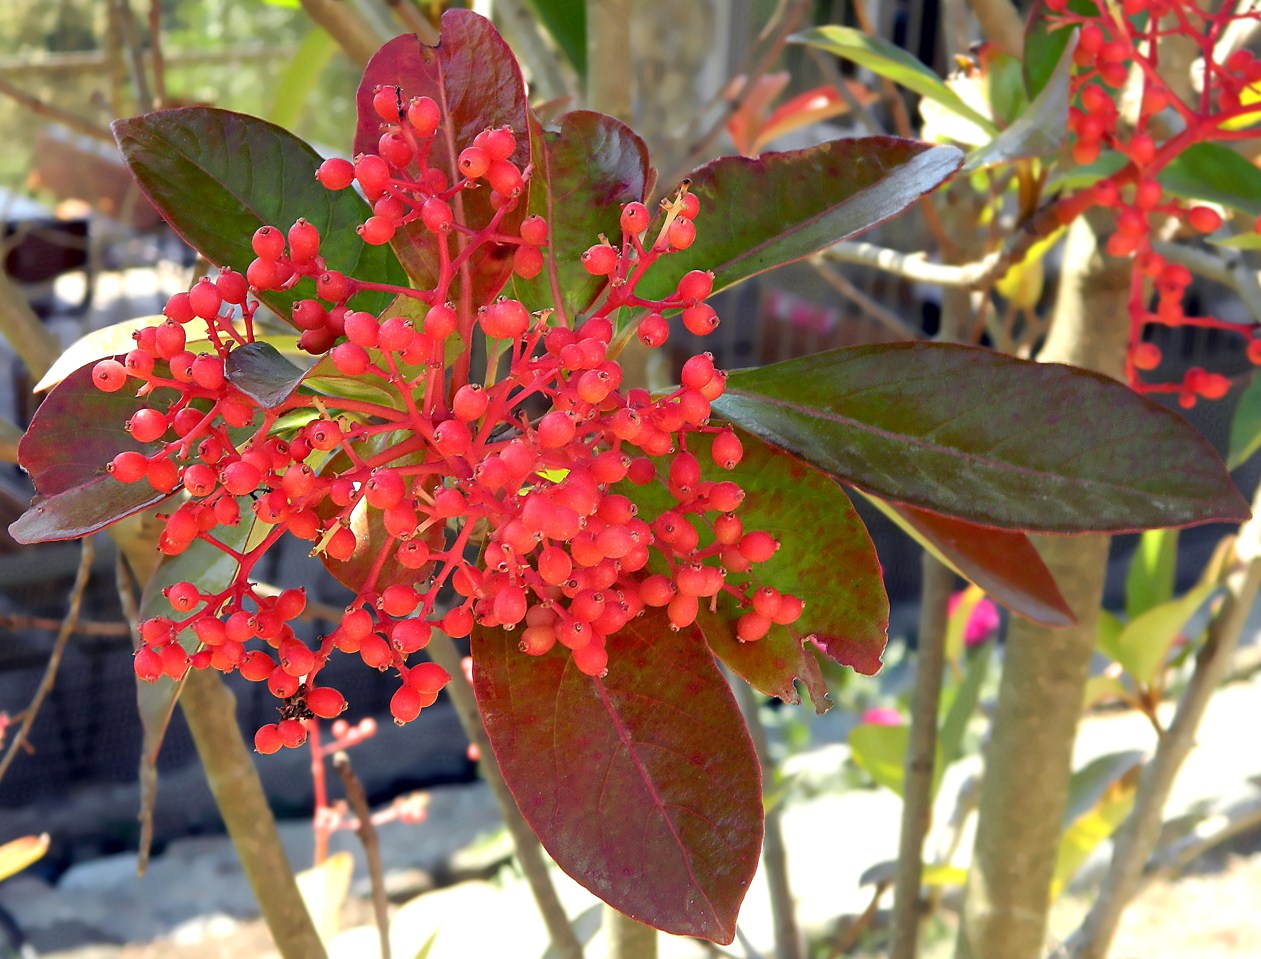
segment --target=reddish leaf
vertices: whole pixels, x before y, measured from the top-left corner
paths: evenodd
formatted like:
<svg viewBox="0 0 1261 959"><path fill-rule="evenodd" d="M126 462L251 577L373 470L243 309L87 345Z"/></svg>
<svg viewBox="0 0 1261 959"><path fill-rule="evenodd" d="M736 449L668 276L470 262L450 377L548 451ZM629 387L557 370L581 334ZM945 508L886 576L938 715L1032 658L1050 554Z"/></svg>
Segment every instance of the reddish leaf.
<svg viewBox="0 0 1261 959"><path fill-rule="evenodd" d="M8 528L17 542L30 543L80 538L167 498L144 481L124 485L105 471L106 466L120 451L137 450L152 454L159 444L140 444L122 427L138 409L155 404L154 396L138 398L124 390L108 394L96 389L91 380L93 365L84 366L64 379L44 398L18 448L19 463L30 474L37 493L30 508Z"/></svg>
<svg viewBox="0 0 1261 959"><path fill-rule="evenodd" d="M567 651L559 648L537 659L519 652L515 636L501 630L476 630L473 637L474 682L482 718L502 772L524 816L559 866L606 902L630 916L668 932L728 943L734 938L737 913L758 863L762 832L762 799L758 761L732 694L696 629L673 634L660 611L651 611L609 638L609 673L601 680L580 674Z"/></svg>
<svg viewBox="0 0 1261 959"><path fill-rule="evenodd" d="M366 281L402 284L407 278L391 250L363 244L354 231L372 212L354 190L328 191L313 178L322 159L310 146L282 128L254 117L213 108L197 107L161 111L112 123L112 129L126 164L146 195L168 223L190 244L218 266L229 266L243 274L254 257L250 241L257 227L268 223L284 231L301 216L318 228L321 238L321 254L329 267ZM268 291L260 299L284 318L294 300L309 295L302 287L289 291ZM351 300L355 308L378 312L390 302L390 294L367 290Z"/></svg>
<svg viewBox="0 0 1261 959"><path fill-rule="evenodd" d="M872 498L873 502L911 535L936 552L961 574L981 588L996 601L1029 620L1052 627L1072 625L1074 618L1053 577L1028 537L1020 532L979 526L954 518L904 505L888 503Z"/></svg>
<svg viewBox="0 0 1261 959"><path fill-rule="evenodd" d="M443 121L430 152L430 165L446 173L451 184L463 179L455 164L460 151L471 145L474 137L488 127L510 126L519 138L513 161L523 170L530 161L528 113L524 81L512 52L487 19L466 10L454 9L443 14L439 44L435 47L424 46L414 34L399 36L384 45L368 63L357 93L358 123L354 144L354 153L376 153L383 124L371 103L375 90L382 85L399 86L404 104L415 96L430 96L443 110ZM511 276L512 245L484 246L473 256L457 285L471 284L474 303L489 303ZM418 288L433 288L438 276L437 243L418 220L395 234L392 246ZM452 201L457 221L475 228L490 220L489 188L459 192ZM503 232L515 232L528 207L528 192L502 222ZM463 234L452 233L458 244L464 243Z"/></svg>
<svg viewBox="0 0 1261 959"><path fill-rule="evenodd" d="M1112 532L1245 519L1250 512L1211 445L1180 417L1105 376L1067 366L1027 362L982 349L945 344L913 343L843 349L730 375L726 393L713 404L717 413L834 476L879 497L986 526L1048 532Z"/></svg>
<svg viewBox="0 0 1261 959"><path fill-rule="evenodd" d="M647 149L640 137L622 122L604 114L576 110L560 118L559 129L541 130L533 124L535 168L530 197L530 212L548 219L551 240L544 250L545 269L533 280L514 279L515 295L532 310L556 306L572 317L588 307L607 281L590 275L581 264L580 255L603 235L613 238L619 237L621 205L633 201L643 201L648 189L650 170Z"/></svg>
<svg viewBox="0 0 1261 959"><path fill-rule="evenodd" d="M890 137L867 137L832 141L802 150L764 154L756 159L728 156L712 161L691 174L691 190L700 201L696 240L690 248L664 258L647 273L636 289L641 296L658 299L673 292L683 274L692 269L709 269L715 272L715 291L748 277L807 256L893 216L950 176L962 163L962 154L955 148Z"/></svg>
<svg viewBox="0 0 1261 959"><path fill-rule="evenodd" d="M757 580L805 600L804 616L790 628L776 626L760 641L741 644L734 636L734 621L743 612L725 594L718 615L706 617L702 626L713 653L757 690L795 704L800 701L793 682L796 677L805 682L817 711L829 709L814 653L816 647L837 662L869 675L878 672L886 639L889 609L880 567L871 539L844 491L833 479L749 434L740 433L746 451L738 467L732 473L717 468L701 453L707 479L734 479L747 494L738 512L746 530L760 529L772 533L783 545L773 558L754 569Z"/></svg>

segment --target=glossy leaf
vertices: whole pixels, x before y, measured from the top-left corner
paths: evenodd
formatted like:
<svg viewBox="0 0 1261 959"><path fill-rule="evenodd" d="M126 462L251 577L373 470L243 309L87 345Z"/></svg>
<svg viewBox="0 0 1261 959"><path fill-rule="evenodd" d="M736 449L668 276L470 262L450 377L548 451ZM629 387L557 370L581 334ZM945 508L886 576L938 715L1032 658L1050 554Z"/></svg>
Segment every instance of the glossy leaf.
<svg viewBox="0 0 1261 959"><path fill-rule="evenodd" d="M1235 469L1244 464L1261 446L1261 376L1252 375L1240 396L1232 418L1227 462L1228 468Z"/></svg>
<svg viewBox="0 0 1261 959"><path fill-rule="evenodd" d="M280 405L290 396L302 381L307 373L288 360L274 347L264 342L255 342L240 346L230 352L224 362L226 379L236 388L263 407L269 409Z"/></svg>
<svg viewBox="0 0 1261 959"><path fill-rule="evenodd" d="M876 784L888 788L899 796L903 796L905 787L905 766L910 734L909 726L862 723L851 729L849 740L852 758L872 779ZM939 743L934 766L932 794L936 794L944 768Z"/></svg>
<svg viewBox="0 0 1261 959"><path fill-rule="evenodd" d="M87 535L163 500L167 497L144 481L127 484L116 480L104 469L118 453L133 449L150 454L159 448L158 444L140 444L122 427L137 410L163 400L164 391L142 399L123 391L103 393L92 385L90 364L73 372L52 389L40 405L18 447L19 462L30 475L36 494L29 509L9 527L10 533L20 544L72 539Z"/></svg>
<svg viewBox="0 0 1261 959"><path fill-rule="evenodd" d="M1212 447L1180 417L1102 375L1061 365L1026 362L982 349L944 344L912 343L849 348L729 375L727 392L714 403L714 412L840 479L883 498L985 525L1046 532L1117 531L1243 519L1250 513Z"/></svg>
<svg viewBox="0 0 1261 959"><path fill-rule="evenodd" d="M1253 218L1261 216L1261 169L1222 143L1204 142L1194 144L1178 154L1158 175L1159 182L1168 192L1185 199L1206 201L1223 205Z"/></svg>
<svg viewBox="0 0 1261 959"><path fill-rule="evenodd" d="M643 201L647 193L650 169L646 146L636 133L616 118L589 111L574 111L561 116L558 128L541 130L533 123L535 167L530 196L530 213L541 215L549 222L550 241L544 253L545 268L534 280L513 279L514 295L534 311L557 305L572 318L589 306L607 281L588 274L579 257L603 235L613 238L620 236L621 205L633 201Z"/></svg>
<svg viewBox="0 0 1261 959"><path fill-rule="evenodd" d="M442 15L439 45L432 47L422 44L414 34L401 35L383 45L367 64L357 95L358 122L353 153L376 152L383 125L371 102L378 86L398 86L404 104L418 96L428 96L441 106L444 116L430 151L429 165L444 172L452 185L463 179L456 166L457 156L487 127L509 126L518 136L517 149L511 159L523 170L531 160L524 80L513 54L489 21L467 10L451 9ZM419 220L397 232L391 244L417 288L433 288L439 275L438 243ZM470 284L475 303L489 303L510 277L513 246L498 244L482 247L471 259L456 285ZM451 201L457 221L476 228L490 220L489 188L459 192ZM528 193L502 222L504 232L515 232L528 206ZM463 234L452 233L453 247L463 247Z"/></svg>
<svg viewBox="0 0 1261 959"><path fill-rule="evenodd" d="M1126 582L1126 617L1132 621L1150 609L1167 602L1173 597L1177 559L1179 532L1175 529L1148 530L1142 534L1129 566Z"/></svg>
<svg viewBox="0 0 1261 959"><path fill-rule="evenodd" d="M929 98L994 134L999 131L989 118L977 112L948 87L944 81L912 55L890 42L852 28L837 26L825 26L793 35L791 40L821 49L825 52L857 64L921 96Z"/></svg>
<svg viewBox="0 0 1261 959"><path fill-rule="evenodd" d="M558 647L536 659L519 652L517 637L501 630L475 630L472 641L473 677L480 712L497 761L523 815L558 865L599 897L631 917L668 932L728 943L734 938L736 915L757 866L762 834L762 797L758 762L732 693L696 629L671 632L661 611L651 611L608 638L609 671L599 680L580 674L567 650Z"/></svg>
<svg viewBox="0 0 1261 959"><path fill-rule="evenodd" d="M863 493L870 501L940 561L981 588L995 601L1031 621L1050 626L1067 626L1074 621L1071 611L1033 544L1024 533L976 525L955 518L900 504L889 503Z"/></svg>
<svg viewBox="0 0 1261 959"><path fill-rule="evenodd" d="M125 162L146 195L176 232L214 264L244 273L254 258L250 240L259 226L273 225L285 232L301 216L318 228L321 238L320 252L330 267L362 280L406 285L406 276L390 249L362 244L354 229L372 213L365 202L352 190L328 191L313 178L322 158L308 145L280 127L257 118L219 109L197 107L167 110L113 122L112 129ZM310 292L286 291L262 293L261 300L284 318L292 303ZM352 299L353 307L377 312L389 303L390 295L369 290Z"/></svg>
<svg viewBox="0 0 1261 959"><path fill-rule="evenodd" d="M1217 583L1209 581L1201 583L1181 597L1151 608L1126 624L1115 637L1100 633L1100 645L1103 651L1118 663L1136 680L1145 684L1153 683L1164 664L1171 649L1189 620L1217 588Z"/></svg>
<svg viewBox="0 0 1261 959"><path fill-rule="evenodd" d="M715 291L782 264L799 260L895 215L953 174L963 160L957 148L889 137L867 137L832 141L807 149L765 154L755 159L727 155L692 172L690 190L701 201L695 244L656 263L636 288L641 296L660 299L672 293L683 274L692 269L707 269L715 272Z"/></svg>

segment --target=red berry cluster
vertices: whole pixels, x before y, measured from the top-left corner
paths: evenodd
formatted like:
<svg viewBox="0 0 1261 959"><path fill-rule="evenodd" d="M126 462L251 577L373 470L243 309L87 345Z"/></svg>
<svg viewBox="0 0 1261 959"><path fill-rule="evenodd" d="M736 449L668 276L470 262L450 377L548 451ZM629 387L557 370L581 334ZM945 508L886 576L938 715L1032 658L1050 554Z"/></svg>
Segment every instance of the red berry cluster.
<svg viewBox="0 0 1261 959"><path fill-rule="evenodd" d="M1169 262L1153 248L1153 235L1172 219L1196 234L1212 234L1222 226L1222 215L1213 207L1189 203L1168 193L1157 177L1182 151L1199 142L1256 137L1255 131L1235 129L1231 122L1258 111L1257 105L1245 102L1253 85L1261 83L1261 61L1245 50L1236 50L1219 62L1215 57L1216 44L1231 21L1257 15L1229 1L1214 10L1171 0L1124 0L1118 5L1099 4L1094 15L1075 13L1065 0L1047 0L1055 22L1081 29L1073 60L1078 70L1070 83L1073 100L1068 123L1073 161L1084 165L1096 161L1104 149L1118 152L1127 162L1120 171L1095 183L1088 201L1116 211L1116 229L1105 246L1109 255L1134 257L1130 302L1131 332L1126 374L1137 391L1175 393L1183 407L1193 406L1198 398L1219 399L1231 386L1227 377L1194 367L1177 383L1142 382L1141 374L1156 369L1162 362L1160 347L1141 339L1148 324L1225 329L1248 338L1247 356L1254 363L1261 364L1261 343L1252 324L1237 324L1207 316L1188 316L1183 309L1184 293L1192 279L1187 267ZM1203 92L1197 103L1187 103L1161 79L1158 56L1162 40L1171 35L1187 38L1197 45L1204 62ZM1115 98L1135 70L1140 72L1142 94L1136 118L1122 120Z"/></svg>
<svg viewBox="0 0 1261 959"><path fill-rule="evenodd" d="M745 529L736 511L745 493L734 481L705 478L709 466L731 470L743 455L734 431L710 422L710 405L726 386L709 353L688 360L677 389L656 398L643 389L623 389L617 350L633 334L652 347L666 342L671 311L696 335L715 329L711 273L692 271L661 301L639 298L635 285L655 261L694 242L699 203L685 185L655 218L641 202L622 208L620 244L602 240L581 257L590 274L608 278L595 310L577 327L504 297L479 305L448 301L463 264L484 244L516 244L515 270L524 277L539 272L549 225L538 215L524 218L516 236L502 232L502 218L521 198L530 175L510 162L517 141L511 129L488 129L457 157L462 178L450 185L427 161L441 116L424 96L403 105L396 89L384 88L373 101L387 122L377 154L324 162L317 179L332 190L359 183L375 211L359 230L365 242L381 242L416 219L432 234L441 268L432 290L397 289L396 306L379 315L349 307L357 292L383 288L328 269L317 229L301 219L285 233L266 225L253 236L254 259L244 277L228 271L170 299L163 324L141 330L129 355L97 363L93 379L103 391L134 385L154 402L134 415L126 428L153 452L123 452L108 466L115 478L181 494L183 502L167 516L159 549L173 556L200 539L231 555L239 570L227 589L210 593L189 582L174 583L165 596L179 617L148 620L134 665L141 678L181 677L189 666L238 671L284 700L280 722L260 729L255 746L264 753L305 740L305 718L337 716L347 705L339 692L314 682L333 650L358 655L368 666L399 675L390 710L399 724L413 720L451 678L433 663L407 664L437 630L466 637L476 625L521 630L521 650L534 656L565 646L580 671L598 677L610 666L607 640L647 606L664 607L674 629L686 627L725 593L739 603L738 638L752 642L801 616L802 601L760 583L749 574L780 545L767 532ZM301 284L315 293L292 306L301 349L324 356L316 371L354 379L353 397L297 391L269 406L233 384L233 352L254 341L252 290L293 290ZM306 606L302 590L262 596L249 579L262 553L287 533L302 539L358 592L336 628L311 649L289 626ZM490 185L493 213L482 227L461 222L458 194ZM650 516L636 505L636 488L652 486L667 493L669 506ZM224 541L248 510L257 530L239 550ZM483 377L471 377L471 345L480 333L489 357ZM618 328L611 317L628 307L639 318Z"/></svg>

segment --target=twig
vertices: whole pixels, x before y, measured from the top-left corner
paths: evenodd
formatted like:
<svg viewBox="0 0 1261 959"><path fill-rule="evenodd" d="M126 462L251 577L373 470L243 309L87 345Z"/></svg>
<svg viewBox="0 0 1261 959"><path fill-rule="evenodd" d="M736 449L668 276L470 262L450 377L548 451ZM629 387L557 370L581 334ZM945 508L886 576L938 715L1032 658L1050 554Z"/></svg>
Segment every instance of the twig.
<svg viewBox="0 0 1261 959"><path fill-rule="evenodd" d="M1020 14L1009 0L967 0L980 25L985 38L993 43L1001 51L1018 60L1024 59L1024 24Z"/></svg>
<svg viewBox="0 0 1261 959"><path fill-rule="evenodd" d="M23 90L7 80L0 78L0 94L13 100L26 109L38 115L46 117L76 132L113 145L114 140L108 129L90 120L56 105L47 102Z"/></svg>
<svg viewBox="0 0 1261 959"><path fill-rule="evenodd" d="M335 39L351 62L359 67L364 67L381 45L383 40L360 13L343 0L301 0L301 4L309 16Z"/></svg>
<svg viewBox="0 0 1261 959"><path fill-rule="evenodd" d="M41 617L24 614L0 614L0 627L13 631L28 629L50 630L62 628L65 621L47 617ZM72 630L74 634L85 636L122 637L131 635L131 629L126 622L106 622L90 620L81 620L75 623Z"/></svg>
<svg viewBox="0 0 1261 959"><path fill-rule="evenodd" d="M879 901L888 887L888 883L877 883L871 900L864 911L843 933L827 954L826 959L835 959L851 950L877 914Z"/></svg>
<svg viewBox="0 0 1261 959"><path fill-rule="evenodd" d="M552 884L538 839L524 820L503 778L478 713L471 685L465 680L460 654L453 640L445 635L435 631L428 648L431 658L451 674L453 681L446 686L465 734L479 750L482 774L491 788L514 844L517 856L551 938L558 959L582 959L583 951Z"/></svg>
<svg viewBox="0 0 1261 959"><path fill-rule="evenodd" d="M154 107L154 102L146 73L141 42L134 15L128 0L111 0L111 4L116 12L120 33L127 55L135 98L141 112L150 112Z"/></svg>
<svg viewBox="0 0 1261 959"><path fill-rule="evenodd" d="M439 35L432 25L420 12L410 0L386 0L387 5L408 31L414 33L422 43L432 46L438 43Z"/></svg>
<svg viewBox="0 0 1261 959"><path fill-rule="evenodd" d="M889 959L916 959L921 916L921 896L924 844L931 822L939 705L944 671L948 605L955 574L926 551L922 556L923 579L914 686L912 696L911 723L905 765L902 817L891 923L892 938Z"/></svg>
<svg viewBox="0 0 1261 959"><path fill-rule="evenodd" d="M780 804L775 804L765 811L765 830L762 855L770 896L776 948L775 955L780 959L800 959L802 952L801 936L796 923L795 908L788 876L786 846L782 830L782 812ZM774 772L774 762L771 756L765 727L760 718L758 697L747 683L736 677L732 685L762 769L764 782L770 780Z"/></svg>
<svg viewBox="0 0 1261 959"><path fill-rule="evenodd" d="M342 780L349 805L359 820L355 830L364 848L371 883L374 913L380 939L381 959L391 959L389 928L389 914L380 849L379 835L372 821L372 816L363 785L352 769L348 753L343 750L334 755L332 763Z"/></svg>
<svg viewBox="0 0 1261 959"><path fill-rule="evenodd" d="M165 64L161 42L161 5L160 0L150 0L149 11L149 28L150 56L153 73L155 106L160 108L166 106Z"/></svg>
<svg viewBox="0 0 1261 959"><path fill-rule="evenodd" d="M899 338L911 340L921 338L921 332L860 290L839 272L828 267L817 258L811 258L810 263L824 280L843 296L852 302L863 312L887 328Z"/></svg>
<svg viewBox="0 0 1261 959"><path fill-rule="evenodd" d="M988 281L1003 258L1003 251L995 251L974 262L958 265L936 263L927 259L926 254L920 252L906 253L862 241L842 241L822 251L818 256L829 261L874 267L887 274L917 282L950 287L975 288L983 285ZM1008 265L1003 264L1004 272Z"/></svg>
<svg viewBox="0 0 1261 959"><path fill-rule="evenodd" d="M561 67L561 57L548 46L540 32L539 22L533 13L519 0L496 0L496 20L503 35L519 58L524 62L534 82L531 91L532 95L548 100L574 96L577 84L566 77L566 73Z"/></svg>
<svg viewBox="0 0 1261 959"><path fill-rule="evenodd" d="M1232 838L1261 826L1261 799L1254 799L1232 809L1212 816L1197 825L1191 834L1156 852L1141 881L1141 889L1155 882L1173 878L1195 859Z"/></svg>
<svg viewBox="0 0 1261 959"><path fill-rule="evenodd" d="M0 780L2 780L18 752L23 746L45 699L53 687L64 651L73 632L81 609L83 596L90 574L95 552L90 539L86 538L82 540L80 563L70 595L67 613L59 629L42 678L29 704L23 712L23 721L0 763Z"/></svg>
<svg viewBox="0 0 1261 959"><path fill-rule="evenodd" d="M1229 670L1230 661L1261 584L1261 490L1253 500L1253 518L1242 526L1235 545L1235 554L1245 565L1228 576L1221 608L1210 624L1205 642L1197 654L1193 674L1165 736L1158 743L1154 757L1144 769L1132 811L1117 838L1109 871L1096 901L1078 932L1070 938L1068 952L1075 959L1102 959L1107 955L1124 909L1138 890L1144 866L1158 841L1164 809L1175 778L1195 742L1196 733L1210 699Z"/></svg>

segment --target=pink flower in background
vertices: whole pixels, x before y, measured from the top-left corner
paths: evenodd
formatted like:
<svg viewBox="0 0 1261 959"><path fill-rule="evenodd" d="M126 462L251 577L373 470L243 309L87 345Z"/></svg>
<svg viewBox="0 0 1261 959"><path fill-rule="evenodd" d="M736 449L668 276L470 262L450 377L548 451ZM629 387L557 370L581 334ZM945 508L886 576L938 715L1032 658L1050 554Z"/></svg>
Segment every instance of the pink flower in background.
<svg viewBox="0 0 1261 959"><path fill-rule="evenodd" d="M860 721L864 724L887 726L898 726L903 724L903 718L901 714L896 708L889 706L871 707L863 713Z"/></svg>
<svg viewBox="0 0 1261 959"><path fill-rule="evenodd" d="M982 598L974 606L965 628L964 637L965 645L969 647L985 642L996 633L1000 624L999 612L994 602L987 598ZM966 596L966 592L960 592L951 596L948 609L951 616Z"/></svg>

